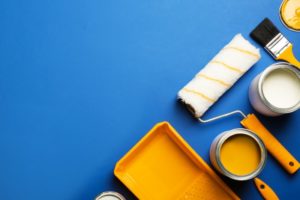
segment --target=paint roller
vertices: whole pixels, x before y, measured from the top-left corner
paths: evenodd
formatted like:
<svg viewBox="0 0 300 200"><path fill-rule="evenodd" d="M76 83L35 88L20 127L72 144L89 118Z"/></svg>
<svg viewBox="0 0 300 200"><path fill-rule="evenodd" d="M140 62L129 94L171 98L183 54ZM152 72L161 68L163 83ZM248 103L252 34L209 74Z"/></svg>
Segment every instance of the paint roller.
<svg viewBox="0 0 300 200"><path fill-rule="evenodd" d="M248 41L240 34L237 34L201 71L197 73L195 77L185 86L178 92L178 98L187 108L201 123L206 123L235 114L239 114L242 115L243 119L241 123L244 127L256 133L263 141L267 149L282 166L286 171L292 174L296 172L300 167L299 163L288 151L264 126L254 114L245 115L242 111L237 110L208 119L203 119L202 117L207 110L228 90L232 87L232 85L256 63L260 58L259 50Z"/></svg>

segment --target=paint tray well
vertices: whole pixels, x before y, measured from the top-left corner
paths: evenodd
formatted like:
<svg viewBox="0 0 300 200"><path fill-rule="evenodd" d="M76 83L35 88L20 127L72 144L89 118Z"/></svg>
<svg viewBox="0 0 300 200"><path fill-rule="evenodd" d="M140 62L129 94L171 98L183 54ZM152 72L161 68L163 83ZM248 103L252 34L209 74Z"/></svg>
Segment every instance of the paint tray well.
<svg viewBox="0 0 300 200"><path fill-rule="evenodd" d="M158 124L143 137L117 164L114 172L116 177L122 182L141 200L176 200L187 199L191 200L198 199L209 199L214 200L218 199L227 200L239 198L217 175L187 143L183 139L168 122L163 122Z"/></svg>

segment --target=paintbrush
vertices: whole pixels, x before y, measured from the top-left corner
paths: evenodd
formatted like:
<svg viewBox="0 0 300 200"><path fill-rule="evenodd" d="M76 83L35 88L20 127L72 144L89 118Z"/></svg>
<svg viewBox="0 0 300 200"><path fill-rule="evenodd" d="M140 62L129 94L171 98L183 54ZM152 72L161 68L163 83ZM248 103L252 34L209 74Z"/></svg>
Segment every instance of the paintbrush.
<svg viewBox="0 0 300 200"><path fill-rule="evenodd" d="M272 55L275 60L283 60L288 62L300 69L300 63L295 57L292 50L293 45L289 42L287 38L283 36L283 35L271 21L267 18L265 18L250 34L251 37L261 45Z"/></svg>

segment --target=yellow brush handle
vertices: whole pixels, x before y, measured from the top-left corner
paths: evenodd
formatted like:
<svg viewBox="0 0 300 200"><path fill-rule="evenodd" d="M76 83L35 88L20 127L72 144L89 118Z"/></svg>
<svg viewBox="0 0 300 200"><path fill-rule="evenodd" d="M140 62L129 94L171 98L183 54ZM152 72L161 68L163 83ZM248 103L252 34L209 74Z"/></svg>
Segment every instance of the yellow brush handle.
<svg viewBox="0 0 300 200"><path fill-rule="evenodd" d="M292 50L293 45L291 44L290 44L285 51L284 51L275 59L278 60L283 60L288 62L295 66L299 69L300 69L300 63L295 57Z"/></svg>
<svg viewBox="0 0 300 200"><path fill-rule="evenodd" d="M264 182L260 179L259 178L255 178L254 181L257 188L262 196L265 200L279 200L279 198L273 190Z"/></svg>
<svg viewBox="0 0 300 200"><path fill-rule="evenodd" d="M261 138L265 145L267 149L282 166L287 171L291 174L295 173L299 168L300 166L299 162L295 159L281 143L270 133L258 119L254 114L250 114L240 122L246 128L254 132L255 133Z"/></svg>

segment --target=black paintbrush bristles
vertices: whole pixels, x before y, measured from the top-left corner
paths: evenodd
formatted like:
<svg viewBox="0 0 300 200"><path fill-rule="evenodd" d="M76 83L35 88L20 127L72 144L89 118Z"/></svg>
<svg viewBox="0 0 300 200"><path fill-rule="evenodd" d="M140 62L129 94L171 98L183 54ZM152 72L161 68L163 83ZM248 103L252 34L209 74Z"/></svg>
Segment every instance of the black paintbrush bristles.
<svg viewBox="0 0 300 200"><path fill-rule="evenodd" d="M251 37L260 44L264 47L280 32L272 22L267 18L265 18L250 34Z"/></svg>

